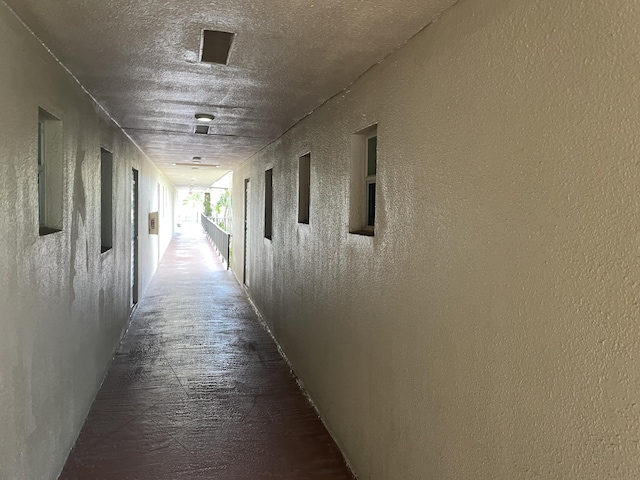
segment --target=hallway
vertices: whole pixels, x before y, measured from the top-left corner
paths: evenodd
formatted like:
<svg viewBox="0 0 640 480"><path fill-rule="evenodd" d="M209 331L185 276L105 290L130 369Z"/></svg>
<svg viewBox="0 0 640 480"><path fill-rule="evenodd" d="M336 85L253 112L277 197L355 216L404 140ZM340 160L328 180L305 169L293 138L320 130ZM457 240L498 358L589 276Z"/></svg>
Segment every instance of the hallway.
<svg viewBox="0 0 640 480"><path fill-rule="evenodd" d="M301 392L267 331L261 326L243 291L230 271L224 269L200 228L185 226L176 234L134 316L60 478L64 480L191 479L352 479L339 451L311 406Z"/></svg>

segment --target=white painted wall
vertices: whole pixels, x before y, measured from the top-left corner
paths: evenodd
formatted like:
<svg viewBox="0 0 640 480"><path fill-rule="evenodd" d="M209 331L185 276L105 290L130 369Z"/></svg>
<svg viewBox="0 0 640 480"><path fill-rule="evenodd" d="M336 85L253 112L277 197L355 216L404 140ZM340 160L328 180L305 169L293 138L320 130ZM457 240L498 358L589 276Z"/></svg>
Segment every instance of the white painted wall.
<svg viewBox="0 0 640 480"><path fill-rule="evenodd" d="M11 13L0 2L0 479L23 480L40 480L56 478L80 429L129 317L130 267L130 196L131 168L140 170L140 290L144 291L172 235L173 213L176 192L152 165L91 100L73 79ZM64 160L64 224L62 232L42 237L38 235L37 150L38 106L62 119ZM100 255L100 147L114 152L114 248ZM168 189L170 210L164 215L172 220L161 224L161 237L148 235L147 214L157 207L157 183Z"/></svg>
<svg viewBox="0 0 640 480"><path fill-rule="evenodd" d="M234 271L242 277L244 178L251 180L250 292L361 480L631 479L640 477L640 314L639 310L640 248L640 10L635 0L572 2L513 0L461 1L413 40L234 172ZM378 122L378 204L375 238L348 234L350 134ZM297 225L297 158L311 150L311 225ZM274 241L263 239L264 170L274 167Z"/></svg>

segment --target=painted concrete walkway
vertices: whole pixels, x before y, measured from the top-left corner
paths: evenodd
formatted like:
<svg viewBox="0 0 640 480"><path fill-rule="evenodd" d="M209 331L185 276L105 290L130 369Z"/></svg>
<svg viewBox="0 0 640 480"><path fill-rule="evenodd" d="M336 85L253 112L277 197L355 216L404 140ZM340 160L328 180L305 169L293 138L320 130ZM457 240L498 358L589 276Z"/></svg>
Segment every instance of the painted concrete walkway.
<svg viewBox="0 0 640 480"><path fill-rule="evenodd" d="M117 354L75 446L60 477L65 480L285 479L298 480L329 479L333 480L352 479L337 448L297 386L268 333L259 325L256 316L232 273L224 270L201 230L185 229L174 238L145 296L136 310L129 330Z"/></svg>

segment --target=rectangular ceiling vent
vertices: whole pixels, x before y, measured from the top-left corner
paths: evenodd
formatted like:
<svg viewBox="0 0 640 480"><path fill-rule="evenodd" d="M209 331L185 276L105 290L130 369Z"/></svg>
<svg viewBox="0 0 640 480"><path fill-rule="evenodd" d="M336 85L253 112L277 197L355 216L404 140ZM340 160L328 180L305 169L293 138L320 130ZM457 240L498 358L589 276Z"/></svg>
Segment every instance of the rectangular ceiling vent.
<svg viewBox="0 0 640 480"><path fill-rule="evenodd" d="M205 125L198 125L194 127L196 128L195 129L194 133L197 134L203 134L205 135L209 133L209 126Z"/></svg>
<svg viewBox="0 0 640 480"><path fill-rule="evenodd" d="M228 64L229 53L234 36L234 34L226 32L210 30L203 30L201 54L201 62L214 63L226 65Z"/></svg>

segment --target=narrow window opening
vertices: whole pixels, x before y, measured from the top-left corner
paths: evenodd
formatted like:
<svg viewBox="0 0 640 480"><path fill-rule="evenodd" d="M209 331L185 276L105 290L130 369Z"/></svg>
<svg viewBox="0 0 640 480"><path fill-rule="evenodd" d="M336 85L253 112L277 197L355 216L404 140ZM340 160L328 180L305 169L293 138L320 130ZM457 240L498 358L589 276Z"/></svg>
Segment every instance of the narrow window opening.
<svg viewBox="0 0 640 480"><path fill-rule="evenodd" d="M113 247L113 156L111 152L101 148L101 252L103 253L109 250Z"/></svg>
<svg viewBox="0 0 640 480"><path fill-rule="evenodd" d="M307 154L299 158L299 174L298 223L309 224L310 200L310 162L311 154L307 152Z"/></svg>
<svg viewBox="0 0 640 480"><path fill-rule="evenodd" d="M272 238L272 224L273 202L272 175L273 169L268 169L270 170L265 171L265 216L264 237L271 240Z"/></svg>
<svg viewBox="0 0 640 480"><path fill-rule="evenodd" d="M375 227L376 207L377 165L378 144L376 124L354 133L352 140L352 150L350 194L350 233L373 236Z"/></svg>
<svg viewBox="0 0 640 480"><path fill-rule="evenodd" d="M375 204L376 182L377 158L377 133L376 133L366 138L366 158L365 162L366 166L366 175L365 179L366 189L366 222L365 227L373 229L375 222Z"/></svg>
<svg viewBox="0 0 640 480"><path fill-rule="evenodd" d="M37 163L38 205L39 235L42 236L61 231L63 223L63 161L62 138L62 123L59 119L42 109L39 109L37 132L38 159Z"/></svg>
<svg viewBox="0 0 640 480"><path fill-rule="evenodd" d="M201 62L222 64L227 65L231 46L234 38L234 34L226 32L210 30L203 30L202 40L201 57Z"/></svg>
<svg viewBox="0 0 640 480"><path fill-rule="evenodd" d="M41 230L46 224L45 204L46 200L45 189L45 184L46 180L45 175L45 164L44 141L44 122L41 117L38 122L38 193L39 215L39 225Z"/></svg>
<svg viewBox="0 0 640 480"><path fill-rule="evenodd" d="M373 229L375 222L375 201L376 185L375 181L367 184L367 220L366 227Z"/></svg>

